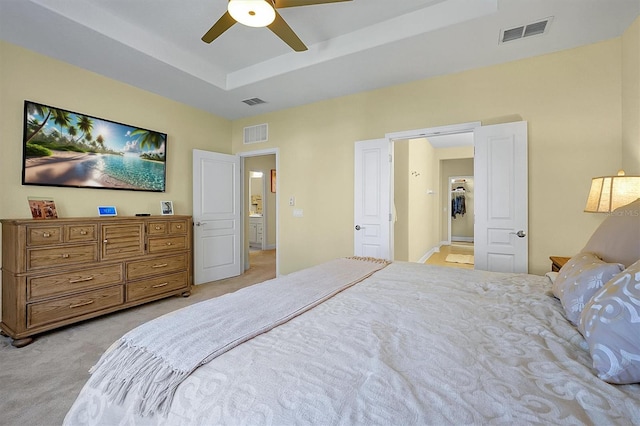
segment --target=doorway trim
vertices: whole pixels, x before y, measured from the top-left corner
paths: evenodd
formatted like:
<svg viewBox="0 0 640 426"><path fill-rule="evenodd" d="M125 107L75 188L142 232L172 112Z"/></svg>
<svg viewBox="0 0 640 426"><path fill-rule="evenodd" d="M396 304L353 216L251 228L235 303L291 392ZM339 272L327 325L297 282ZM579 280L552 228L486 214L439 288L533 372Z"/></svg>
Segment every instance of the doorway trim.
<svg viewBox="0 0 640 426"><path fill-rule="evenodd" d="M275 155L276 170L279 170L279 148L265 148L267 149L235 153L240 157L241 169L241 199L245 200L248 194L245 193L245 187L247 182L245 182L245 158L271 155ZM279 211L279 185L280 179L276 179L276 184L275 219L276 249L276 276L277 278L280 274L279 225L280 216ZM242 229L241 236L243 244L242 243L241 259L242 265L246 266L249 258L249 248L244 243L246 238L245 233L245 227L248 220L248 214L246 204L244 201L241 208L241 216L243 224Z"/></svg>
<svg viewBox="0 0 640 426"><path fill-rule="evenodd" d="M473 132L477 128L482 126L481 121L468 122L441 126L418 129L387 133L385 134L385 138L390 142L390 151L392 154L390 184L390 202L393 204L394 197L394 187L395 183L393 178L394 176L394 141L399 140L425 138L452 134ZM389 240L390 254L390 258L394 259L394 225L391 221ZM393 205L389 207L393 212Z"/></svg>

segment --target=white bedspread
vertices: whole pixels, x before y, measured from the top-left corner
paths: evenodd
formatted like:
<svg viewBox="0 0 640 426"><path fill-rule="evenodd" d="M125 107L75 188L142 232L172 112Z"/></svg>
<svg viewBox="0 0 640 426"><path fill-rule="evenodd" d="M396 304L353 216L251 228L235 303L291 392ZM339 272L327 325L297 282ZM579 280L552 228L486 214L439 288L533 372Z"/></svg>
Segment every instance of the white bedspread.
<svg viewBox="0 0 640 426"><path fill-rule="evenodd" d="M178 388L168 417L139 418L129 400L122 406L113 405L96 390L86 385L64 421L67 425L86 424L95 425L164 424L170 425L309 424L628 424L640 423L640 385L611 386L597 378L590 367L591 360L582 336L564 319L559 302L551 296L547 277L493 273L396 262L371 277L296 318L233 349L197 369Z"/></svg>

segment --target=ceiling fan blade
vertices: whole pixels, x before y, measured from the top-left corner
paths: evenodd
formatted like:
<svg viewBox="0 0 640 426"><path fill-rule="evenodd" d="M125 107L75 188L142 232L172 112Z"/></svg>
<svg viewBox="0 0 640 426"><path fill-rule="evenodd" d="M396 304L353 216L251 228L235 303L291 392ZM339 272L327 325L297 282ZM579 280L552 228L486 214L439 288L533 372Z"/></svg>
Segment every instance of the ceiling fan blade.
<svg viewBox="0 0 640 426"><path fill-rule="evenodd" d="M204 35L201 40L206 43L210 43L218 37L236 23L236 22L227 11Z"/></svg>
<svg viewBox="0 0 640 426"><path fill-rule="evenodd" d="M269 29L286 43L294 50L298 52L304 51L308 50L306 46L299 38L291 28L284 20L276 10L276 16L274 22L267 26Z"/></svg>
<svg viewBox="0 0 640 426"><path fill-rule="evenodd" d="M351 0L275 0L275 7L278 8L294 7L312 5L331 3L343 2L348 1L353 1Z"/></svg>

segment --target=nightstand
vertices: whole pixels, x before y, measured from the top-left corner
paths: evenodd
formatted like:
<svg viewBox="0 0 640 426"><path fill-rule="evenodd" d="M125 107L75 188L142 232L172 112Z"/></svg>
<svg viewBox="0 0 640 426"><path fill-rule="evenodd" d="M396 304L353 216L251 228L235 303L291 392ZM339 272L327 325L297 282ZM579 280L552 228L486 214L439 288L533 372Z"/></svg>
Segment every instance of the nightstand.
<svg viewBox="0 0 640 426"><path fill-rule="evenodd" d="M550 260L552 261L552 271L554 272L558 272L565 264L569 259L570 261L570 257L550 256Z"/></svg>

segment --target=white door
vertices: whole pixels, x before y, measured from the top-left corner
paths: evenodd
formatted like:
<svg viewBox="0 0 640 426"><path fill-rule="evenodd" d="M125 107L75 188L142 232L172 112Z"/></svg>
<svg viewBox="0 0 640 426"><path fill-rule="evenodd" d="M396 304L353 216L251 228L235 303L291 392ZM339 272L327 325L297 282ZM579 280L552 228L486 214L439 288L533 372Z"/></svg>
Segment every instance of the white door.
<svg viewBox="0 0 640 426"><path fill-rule="evenodd" d="M354 255L387 259L391 260L390 219L391 145L387 139L378 139L356 142L355 146L354 231Z"/></svg>
<svg viewBox="0 0 640 426"><path fill-rule="evenodd" d="M194 284L200 284L239 275L241 274L241 224L240 157L193 149L193 209L194 231Z"/></svg>
<svg viewBox="0 0 640 426"><path fill-rule="evenodd" d="M528 183L527 160L527 121L479 127L474 130L475 155L474 159L475 201L474 252L476 269L494 271L528 273Z"/></svg>

